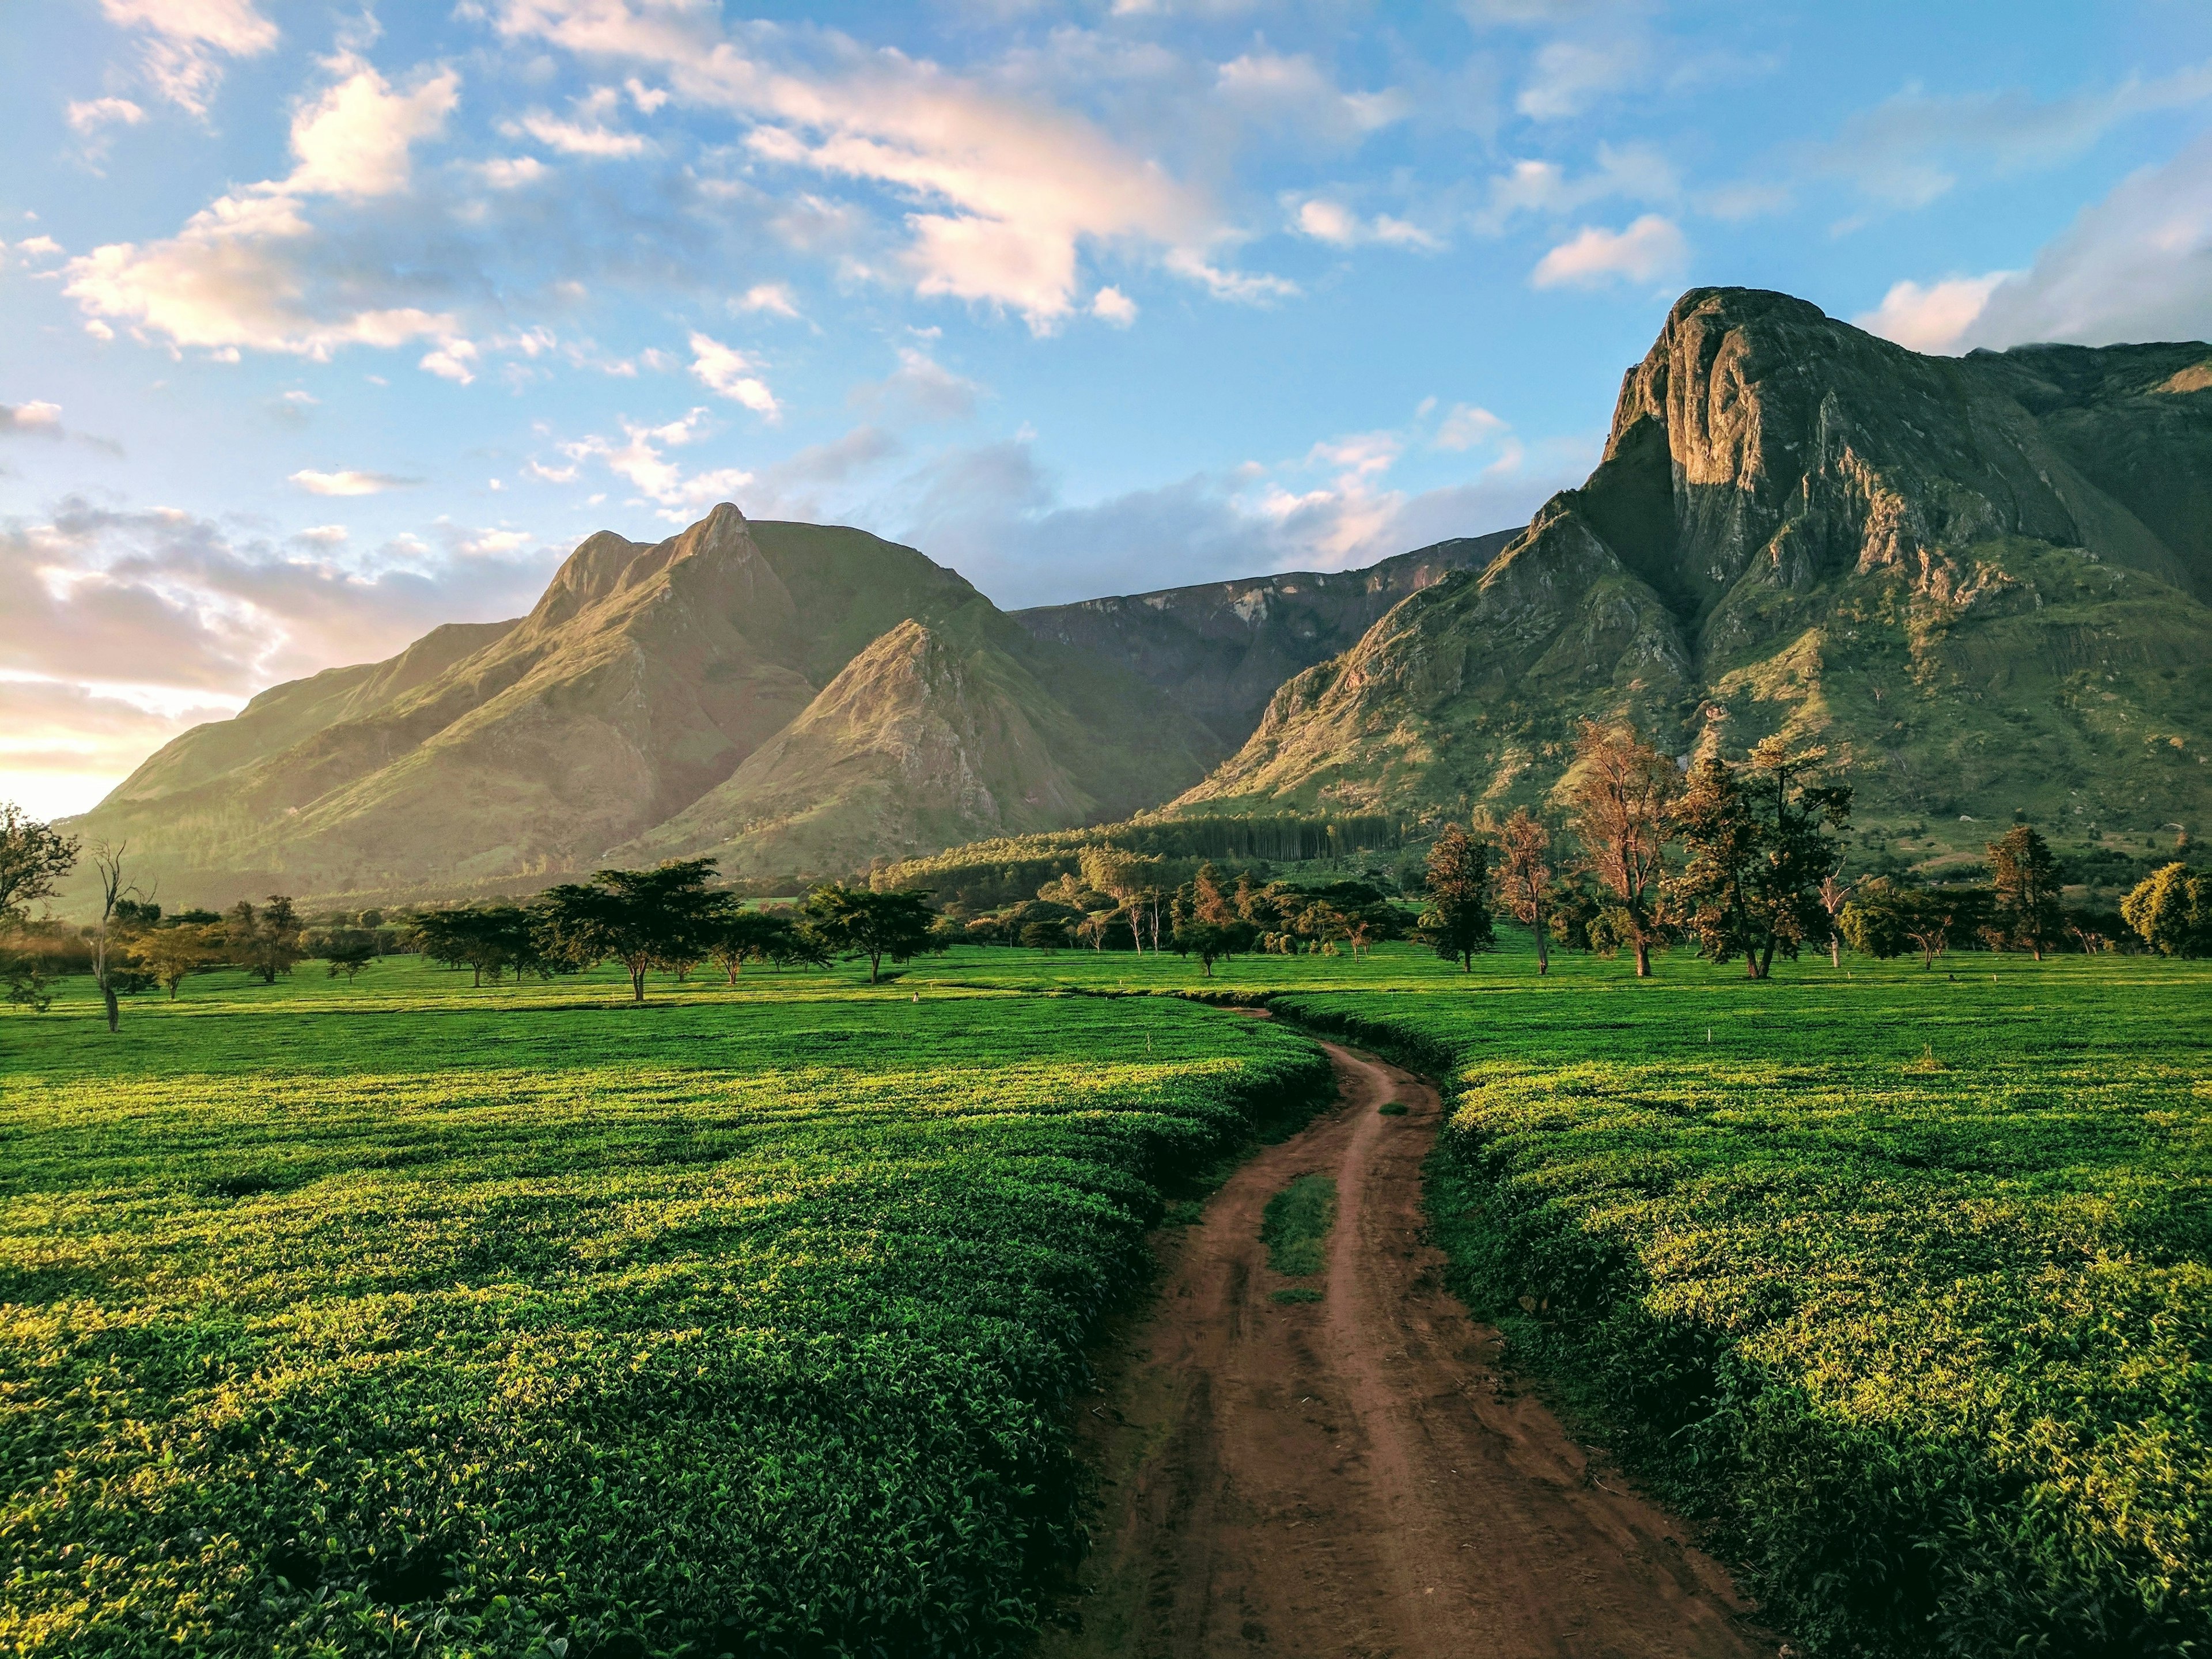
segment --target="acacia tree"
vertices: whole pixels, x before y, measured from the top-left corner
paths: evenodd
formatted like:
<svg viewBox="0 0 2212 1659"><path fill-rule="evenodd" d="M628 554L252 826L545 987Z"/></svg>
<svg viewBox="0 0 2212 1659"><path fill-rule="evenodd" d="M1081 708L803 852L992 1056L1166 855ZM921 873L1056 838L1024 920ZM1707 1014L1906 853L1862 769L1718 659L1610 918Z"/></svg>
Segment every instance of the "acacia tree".
<svg viewBox="0 0 2212 1659"><path fill-rule="evenodd" d="M304 954L301 925L292 900L285 895L270 895L265 907L258 910L249 901L240 900L225 916L226 936L230 952L240 966L258 975L270 986L280 974L289 975Z"/></svg>
<svg viewBox="0 0 2212 1659"><path fill-rule="evenodd" d="M2002 937L2013 944L2027 945L2039 962L2045 948L2057 944L2063 926L2062 888L2055 857L2045 840L2033 826L2021 823L1986 847L1991 865L1996 921Z"/></svg>
<svg viewBox="0 0 2212 1659"><path fill-rule="evenodd" d="M80 846L78 839L58 833L11 803L0 803L0 930L12 929L27 921L30 904L52 896L58 880L76 865ZM4 979L6 1002L25 1005L42 1012L50 1000L37 961L9 952L0 962L0 979Z"/></svg>
<svg viewBox="0 0 2212 1659"><path fill-rule="evenodd" d="M870 984L878 983L881 961L886 957L901 963L924 951L941 947L933 933L934 918L927 902L930 894L925 890L873 890L830 883L809 893L803 909L808 921L827 947L850 957L866 957L870 963Z"/></svg>
<svg viewBox="0 0 2212 1659"><path fill-rule="evenodd" d="M650 969L686 955L695 963L705 953L702 942L725 909L726 898L705 884L717 861L709 858L666 862L651 870L601 869L586 884L561 884L541 892L533 906L544 954L577 967L616 959L629 971L635 1002L644 1001L644 977Z"/></svg>
<svg viewBox="0 0 2212 1659"><path fill-rule="evenodd" d="M1749 978L1766 979L1777 952L1794 957L1802 940L1818 935L1827 917L1820 886L1836 863L1836 846L1825 831L1847 822L1850 797L1849 787L1811 786L1804 776L1826 754L1820 748L1794 753L1780 738L1758 744L1740 769L1713 757L1695 769L1690 787L1672 807L1669 822L1686 846L1687 863L1664 887L1668 909L1698 941L1701 954L1717 963L1742 954Z"/></svg>
<svg viewBox="0 0 2212 1659"><path fill-rule="evenodd" d="M1496 833L1500 854L1496 885L1507 910L1534 933L1540 977L1548 973L1547 905L1553 873L1547 860L1552 840L1548 829L1525 808L1516 808Z"/></svg>
<svg viewBox="0 0 2212 1659"><path fill-rule="evenodd" d="M1444 960L1460 963L1463 972L1471 972L1473 954L1492 948L1494 943L1486 849L1456 823L1446 823L1430 851L1425 869L1427 905L1419 921L1421 936Z"/></svg>
<svg viewBox="0 0 2212 1659"><path fill-rule="evenodd" d="M779 967L795 964L823 965L830 955L811 931L799 927L791 915L732 907L708 922L705 930L706 954L725 970L729 984L736 986L743 963L748 961L767 962Z"/></svg>
<svg viewBox="0 0 2212 1659"><path fill-rule="evenodd" d="M209 966L217 958L218 948L207 927L187 922L156 928L141 936L131 947L131 959L166 989L169 1001L175 1000L182 981Z"/></svg>

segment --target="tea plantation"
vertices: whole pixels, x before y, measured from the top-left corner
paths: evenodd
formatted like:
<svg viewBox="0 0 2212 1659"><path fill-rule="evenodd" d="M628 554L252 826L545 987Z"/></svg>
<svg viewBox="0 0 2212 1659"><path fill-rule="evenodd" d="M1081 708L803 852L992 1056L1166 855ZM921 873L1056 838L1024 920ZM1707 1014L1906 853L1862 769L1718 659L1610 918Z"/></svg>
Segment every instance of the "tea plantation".
<svg viewBox="0 0 2212 1659"><path fill-rule="evenodd" d="M0 1016L0 1653L967 1654L1019 1646L1042 1571L1072 1541L1064 1422L1097 1314L1141 1279L1141 1234L1175 1183L1321 1097L1327 1071L1295 1027L1346 1035L1437 1076L1455 1114L1428 1171L1431 1214L1471 1304L1507 1329L1515 1364L1566 1389L1568 1410L1708 1534L1799 1650L1826 1655L2206 1653L2212 1632L2212 968L2135 957L1786 964L1764 986L1675 955L1638 984L1622 963L1565 956L1546 981L1512 941L1465 976L1413 951L1224 962L961 947L872 992L851 969L747 976L741 989L659 981L636 1010L617 974L518 989L391 958L357 983L194 979L174 1006L134 1001L112 1040L88 1000ZM1269 1023L1200 1006L1189 994L1273 1006Z"/></svg>
<svg viewBox="0 0 2212 1659"><path fill-rule="evenodd" d="M1065 1404L1095 1315L1135 1279L1162 1183L1249 1135L1255 1117L1316 1103L1328 1076L1316 1051L1288 1033L1186 1003L874 991L834 970L732 993L673 988L635 1009L621 981L481 991L402 957L349 988L307 974L266 989L235 974L189 982L179 1003L134 1002L113 1039L88 1000L0 1024L0 1652L21 1655L285 1654L988 1653L1025 1632L1039 1564L1066 1544Z"/></svg>

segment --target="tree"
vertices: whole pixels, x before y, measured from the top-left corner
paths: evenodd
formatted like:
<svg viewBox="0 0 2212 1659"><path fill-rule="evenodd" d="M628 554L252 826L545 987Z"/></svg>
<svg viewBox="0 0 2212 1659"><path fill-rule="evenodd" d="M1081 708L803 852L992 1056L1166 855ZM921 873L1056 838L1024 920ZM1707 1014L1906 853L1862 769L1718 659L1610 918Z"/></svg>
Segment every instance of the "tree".
<svg viewBox="0 0 2212 1659"><path fill-rule="evenodd" d="M131 946L131 958L167 990L169 1000L175 1001L179 986L185 978L211 965L218 955L220 945L206 927L189 922L155 929L138 937Z"/></svg>
<svg viewBox="0 0 2212 1659"><path fill-rule="evenodd" d="M1200 961L1203 976L1211 979L1215 962L1233 955L1237 941L1230 927L1220 923L1194 920L1176 929L1173 937L1174 946L1180 953L1196 956Z"/></svg>
<svg viewBox="0 0 2212 1659"><path fill-rule="evenodd" d="M1552 842L1549 830L1525 808L1516 808L1496 833L1500 854L1497 881L1499 895L1510 914L1532 931L1536 943L1539 976L1548 974L1547 912L1553 873L1546 857Z"/></svg>
<svg viewBox="0 0 2212 1659"><path fill-rule="evenodd" d="M1222 888L1215 866L1209 860L1201 863L1193 880L1190 894L1191 915L1197 922L1225 926L1237 920L1237 913L1231 896Z"/></svg>
<svg viewBox="0 0 2212 1659"><path fill-rule="evenodd" d="M1679 785L1674 765L1626 726L1607 726L1586 720L1577 744L1570 793L1575 811L1571 823L1586 849L1592 873L1612 893L1634 953L1637 977L1650 976L1650 946L1658 932L1651 905L1662 877L1668 807Z"/></svg>
<svg viewBox="0 0 2212 1659"><path fill-rule="evenodd" d="M2012 945L2027 946L2039 962L2045 948L2056 945L2063 928L2062 888L2056 860L2045 841L2032 825L2021 823L2008 830L1999 841L1987 844L1995 894L1995 918L2002 938Z"/></svg>
<svg viewBox="0 0 2212 1659"><path fill-rule="evenodd" d="M1419 923L1421 936L1443 960L1461 963L1463 972L1470 972L1474 954L1491 949L1494 944L1486 849L1455 823L1447 823L1432 846L1425 866L1427 904Z"/></svg>
<svg viewBox="0 0 2212 1659"><path fill-rule="evenodd" d="M58 880L76 863L80 843L76 838L59 834L11 803L0 803L0 931L15 928L27 921L30 904L52 896ZM4 1000L43 1012L51 1002L45 975L38 958L10 950L0 957L0 981L5 983Z"/></svg>
<svg viewBox="0 0 2212 1659"><path fill-rule="evenodd" d="M377 954L377 942L374 933L359 928L335 929L321 940L320 953L325 963L328 978L343 976L350 983L373 963Z"/></svg>
<svg viewBox="0 0 2212 1659"><path fill-rule="evenodd" d="M921 890L874 890L832 884L815 889L806 898L803 913L828 948L850 957L865 957L871 962L870 984L878 983L881 961L886 957L899 963L934 947L927 891Z"/></svg>
<svg viewBox="0 0 2212 1659"><path fill-rule="evenodd" d="M304 954L301 926L291 898L282 895L270 895L264 908L258 910L248 901L240 900L225 916L226 939L232 958L270 986L280 974L288 975Z"/></svg>
<svg viewBox="0 0 2212 1659"><path fill-rule="evenodd" d="M93 863L101 897L100 915L92 933L92 975L103 999L108 1030L113 1035L119 1026L118 969L123 946L116 923L117 910L136 890L125 884L125 842L112 844L101 841L93 847Z"/></svg>
<svg viewBox="0 0 2212 1659"><path fill-rule="evenodd" d="M1828 939L1832 967L1840 967L1840 914L1854 890L1855 883L1842 881L1840 863L1837 868L1823 877L1817 895L1828 919Z"/></svg>
<svg viewBox="0 0 2212 1659"><path fill-rule="evenodd" d="M1739 769L1714 757L1696 769L1689 787L1672 805L1668 819L1687 849L1686 866L1663 885L1668 911L1698 940L1701 954L1719 963L1742 954L1749 978L1765 979L1777 951L1794 957L1802 940L1820 935L1827 921L1820 886L1837 863L1837 848L1824 831L1848 820L1850 796L1848 787L1811 786L1802 780L1826 752L1817 749L1794 753L1778 737L1760 742Z"/></svg>
<svg viewBox="0 0 2212 1659"><path fill-rule="evenodd" d="M705 930L706 953L725 970L729 984L736 986L744 962L767 962L779 967L802 963L817 966L826 963L830 956L811 932L799 927L791 915L732 908L709 921Z"/></svg>
<svg viewBox="0 0 2212 1659"><path fill-rule="evenodd" d="M2194 872L2178 860L2163 866L2135 887L2122 902L2121 911L2125 922L2153 949L2166 956L2195 957L2212 955L2212 877Z"/></svg>
<svg viewBox="0 0 2212 1659"><path fill-rule="evenodd" d="M0 803L0 926L15 924L27 919L30 904L52 896L57 884L76 864L80 848L79 839L60 834L11 803Z"/></svg>
<svg viewBox="0 0 2212 1659"><path fill-rule="evenodd" d="M1161 860L1139 856L1110 846L1083 848L1080 859L1084 884L1114 899L1128 921L1134 949L1141 955L1144 948L1144 915L1148 900L1153 908L1152 930L1157 950L1158 894L1156 890Z"/></svg>
<svg viewBox="0 0 2212 1659"><path fill-rule="evenodd" d="M1840 913L1839 923L1844 938L1855 951L1885 960L1902 955L1907 948L1918 948L1923 955L1923 969L1931 969L1935 957L1947 949L1963 915L1970 921L1977 907L1971 895L1905 886L1889 878L1875 877L1862 881Z"/></svg>
<svg viewBox="0 0 2212 1659"><path fill-rule="evenodd" d="M645 975L650 969L686 956L694 963L705 954L703 944L726 908L726 896L706 887L714 859L668 861L651 870L599 869L586 884L560 884L539 894L534 907L546 954L580 967L611 959L621 962L629 974L634 1001L643 1002Z"/></svg>

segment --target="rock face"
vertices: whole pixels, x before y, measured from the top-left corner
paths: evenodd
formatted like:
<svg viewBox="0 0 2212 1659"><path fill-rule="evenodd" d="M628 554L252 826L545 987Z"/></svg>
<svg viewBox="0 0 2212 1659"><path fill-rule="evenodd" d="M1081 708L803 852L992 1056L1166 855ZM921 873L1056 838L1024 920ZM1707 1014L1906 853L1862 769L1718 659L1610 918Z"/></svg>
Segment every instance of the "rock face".
<svg viewBox="0 0 2212 1659"><path fill-rule="evenodd" d="M679 535L647 546L603 532L577 547L528 617L513 623L437 630L387 663L336 671L265 693L236 719L193 729L168 745L71 829L88 836L131 842L141 881L159 880L167 902L216 902L279 887L303 895L450 890L576 869L686 811L802 714L859 653L910 621L997 650L1028 674L1040 730L1118 733L1067 749L1082 785L1064 797L1073 823L1092 809L1126 813L1197 778L1206 739L1131 675L1032 639L961 578L915 552L849 529L748 522L726 503Z"/></svg>
<svg viewBox="0 0 2212 1659"><path fill-rule="evenodd" d="M1833 763L1859 790L1863 820L2009 820L2014 811L2069 824L2202 818L2212 796L2203 750L2212 730L2212 349L2203 344L2026 349L1953 360L1917 356L1776 293L1700 289L1677 302L1651 352L1626 376L1602 462L1582 488L1558 495L1484 570L1452 575L1400 603L1343 656L1304 672L1278 691L1249 742L1176 806L1208 811L1321 807L1438 811L1540 800L1559 782L1579 718L1629 718L1674 753L1740 752L1771 732L1828 746Z"/></svg>
<svg viewBox="0 0 2212 1659"><path fill-rule="evenodd" d="M1483 568L1517 532L1508 532L1442 542L1347 573L1297 572L1018 611L1012 616L1037 637L1073 646L1122 664L1160 690L1213 734L1225 756L1249 738L1276 690L1289 677L1345 651L1398 601L1458 570Z"/></svg>

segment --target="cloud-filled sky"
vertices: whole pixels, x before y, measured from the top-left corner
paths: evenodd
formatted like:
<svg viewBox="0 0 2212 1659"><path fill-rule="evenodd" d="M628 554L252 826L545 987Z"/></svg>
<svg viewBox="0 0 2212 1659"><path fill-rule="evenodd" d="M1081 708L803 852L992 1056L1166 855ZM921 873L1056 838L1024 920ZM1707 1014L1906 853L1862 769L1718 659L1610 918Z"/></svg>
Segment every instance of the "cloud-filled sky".
<svg viewBox="0 0 2212 1659"><path fill-rule="evenodd" d="M1920 349L2212 336L2212 12L2180 0L2067 4L1500 0L1393 6L1342 0L951 0L757 8L709 0L60 0L11 12L0 75L0 793L46 813L82 809L172 734L282 679L389 653L435 623L519 614L569 546L599 527L655 540L727 498L753 516L849 522L920 547L1010 606L1290 568L1346 568L1440 538L1512 526L1594 460L1619 382L1682 288L1701 283L1779 287Z"/></svg>

